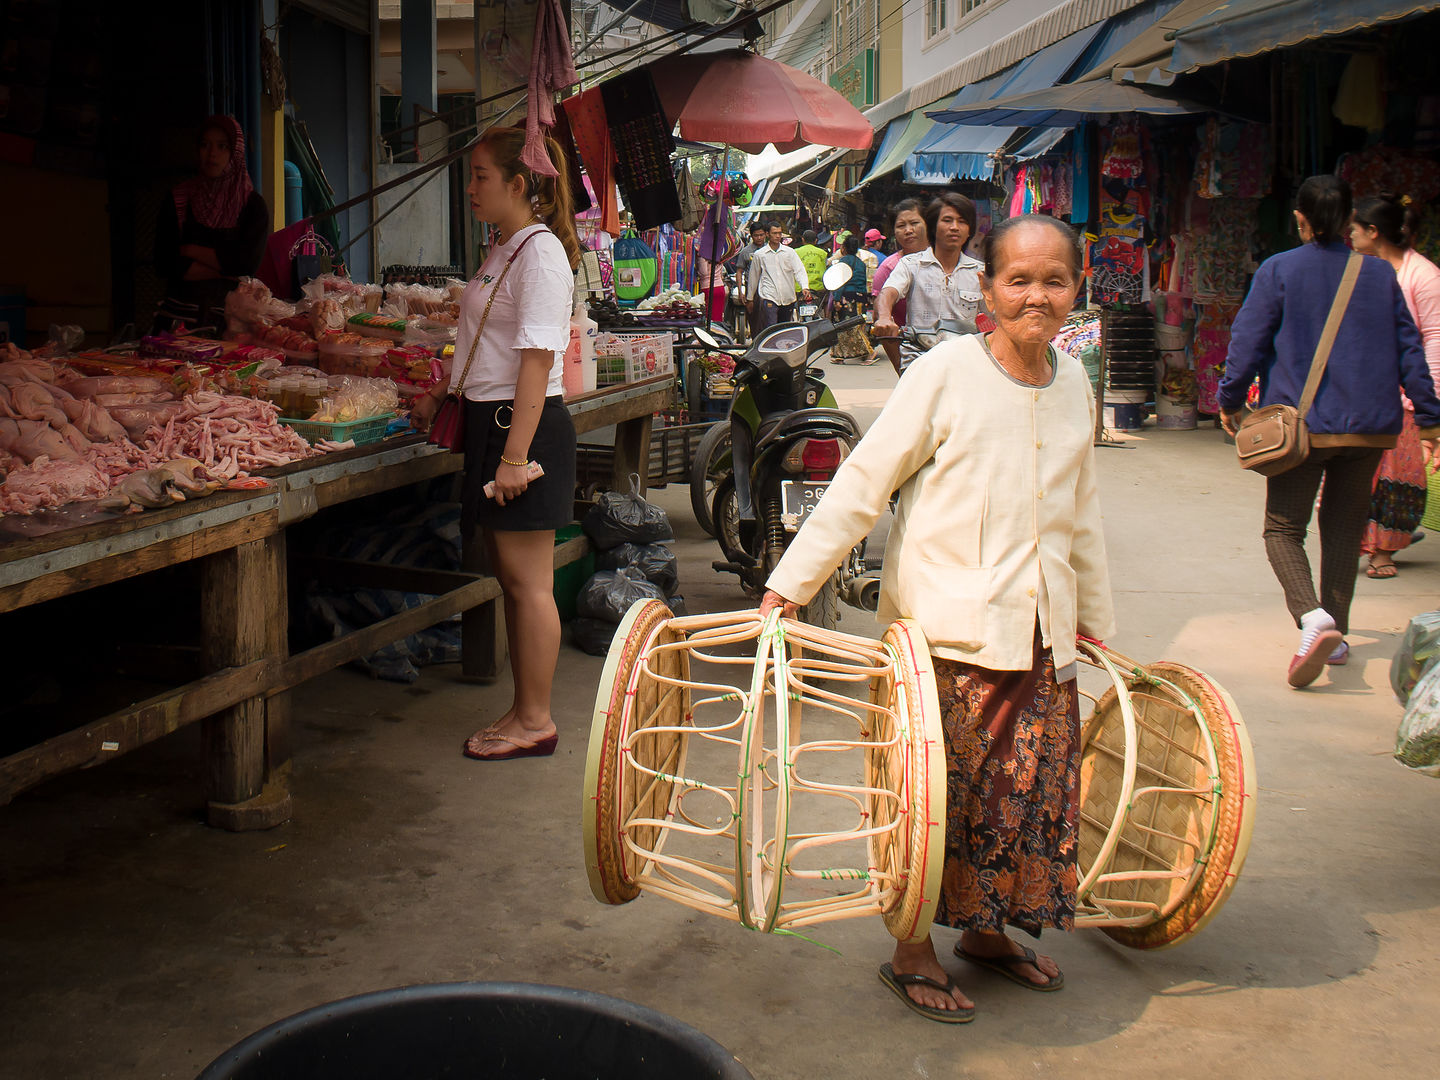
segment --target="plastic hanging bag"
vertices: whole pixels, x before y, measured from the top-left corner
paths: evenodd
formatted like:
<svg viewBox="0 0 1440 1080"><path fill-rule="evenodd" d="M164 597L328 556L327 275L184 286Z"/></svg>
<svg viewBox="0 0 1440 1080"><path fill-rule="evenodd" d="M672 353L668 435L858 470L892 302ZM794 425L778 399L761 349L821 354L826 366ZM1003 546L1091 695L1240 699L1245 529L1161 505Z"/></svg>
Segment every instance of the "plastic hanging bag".
<svg viewBox="0 0 1440 1080"><path fill-rule="evenodd" d="M597 572L582 587L575 602L578 616L618 624L632 605L638 600L652 599L665 600L659 588L645 579L639 570L627 569Z"/></svg>
<svg viewBox="0 0 1440 1080"><path fill-rule="evenodd" d="M1440 777L1440 665L1432 664L1414 687L1397 731L1395 759L1410 770L1434 777Z"/></svg>
<svg viewBox="0 0 1440 1080"><path fill-rule="evenodd" d="M600 495L595 506L588 511L582 522L582 528L598 549L604 551L623 543L650 544L673 538L673 534L666 511L639 496L639 475L631 474L631 493L605 492Z"/></svg>
<svg viewBox="0 0 1440 1080"><path fill-rule="evenodd" d="M1391 663L1390 679L1395 695L1402 705L1407 703L1416 685L1440 654L1440 611L1431 611L1416 616L1411 619Z"/></svg>
<svg viewBox="0 0 1440 1080"><path fill-rule="evenodd" d="M666 597L673 596L678 586L678 560L673 551L661 544L638 544L626 542L596 555L596 570L615 570L629 568L637 570L649 581L661 589Z"/></svg>

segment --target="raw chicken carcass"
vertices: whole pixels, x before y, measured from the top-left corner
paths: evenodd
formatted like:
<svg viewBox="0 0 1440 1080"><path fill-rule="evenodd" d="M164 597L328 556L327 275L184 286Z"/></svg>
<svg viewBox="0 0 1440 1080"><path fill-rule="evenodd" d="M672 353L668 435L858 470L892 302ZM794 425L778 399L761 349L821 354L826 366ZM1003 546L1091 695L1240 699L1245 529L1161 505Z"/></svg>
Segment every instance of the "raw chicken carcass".
<svg viewBox="0 0 1440 1080"><path fill-rule="evenodd" d="M181 402L164 402L151 404L128 406L116 406L107 410L110 416L121 425L132 440L137 443L143 443L147 431L152 427L164 428L171 418L177 415L183 406Z"/></svg>
<svg viewBox="0 0 1440 1080"><path fill-rule="evenodd" d="M170 400L175 398L174 388L167 380L146 376L95 376L71 380L63 385L66 391L77 397L93 398L99 395L152 393L163 394L158 400Z"/></svg>
<svg viewBox="0 0 1440 1080"><path fill-rule="evenodd" d="M44 422L58 428L67 422L66 414L58 407L48 384L29 380L9 386L10 414L17 419L26 419Z"/></svg>
<svg viewBox="0 0 1440 1080"><path fill-rule="evenodd" d="M57 397L58 403L72 424L84 435L92 441L119 441L127 438L127 431L106 409L92 401L73 397L67 394L62 398Z"/></svg>
<svg viewBox="0 0 1440 1080"><path fill-rule="evenodd" d="M78 460L83 453L75 449L65 435L44 423L30 420L0 419L0 448L31 463L43 456L55 460ZM65 424L67 428L74 431L72 426Z"/></svg>

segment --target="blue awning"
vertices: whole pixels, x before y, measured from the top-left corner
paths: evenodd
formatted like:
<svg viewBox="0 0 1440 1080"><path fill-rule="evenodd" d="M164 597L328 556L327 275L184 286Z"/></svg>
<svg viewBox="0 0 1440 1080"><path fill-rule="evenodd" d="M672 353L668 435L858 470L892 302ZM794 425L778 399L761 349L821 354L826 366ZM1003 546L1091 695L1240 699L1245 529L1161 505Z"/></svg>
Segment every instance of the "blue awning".
<svg viewBox="0 0 1440 1080"><path fill-rule="evenodd" d="M1092 80L1087 82L1058 85L1027 93L1011 95L993 101L929 114L940 122L959 122L970 125L988 125L1012 129L1019 126L1048 127L1071 127L1084 120L1115 114L1140 113L1150 115L1173 116L1216 111L1213 106L1203 105L1127 83L1118 84L1107 80Z"/></svg>
<svg viewBox="0 0 1440 1080"><path fill-rule="evenodd" d="M1175 46L1171 69L1180 73L1235 58L1250 56L1319 38L1356 32L1381 23L1390 23L1440 9L1440 3L1407 0L1231 0L1216 6L1211 13L1173 32Z"/></svg>
<svg viewBox="0 0 1440 1080"><path fill-rule="evenodd" d="M952 179L986 179L993 175L996 155L1014 133L1014 127L1002 130L988 125L974 126L972 121L944 121L942 113L930 112L927 116L941 121L917 145L905 163L904 173L907 181L920 184L946 184ZM1100 22L1070 35L1003 71L962 88L948 104L949 109L980 104L1001 96L1051 86L1068 74L1107 24Z"/></svg>
<svg viewBox="0 0 1440 1080"><path fill-rule="evenodd" d="M904 165L916 146L934 128L934 122L920 111L916 110L891 122L887 127L879 149L875 155L865 176L851 191L857 190L873 179Z"/></svg>

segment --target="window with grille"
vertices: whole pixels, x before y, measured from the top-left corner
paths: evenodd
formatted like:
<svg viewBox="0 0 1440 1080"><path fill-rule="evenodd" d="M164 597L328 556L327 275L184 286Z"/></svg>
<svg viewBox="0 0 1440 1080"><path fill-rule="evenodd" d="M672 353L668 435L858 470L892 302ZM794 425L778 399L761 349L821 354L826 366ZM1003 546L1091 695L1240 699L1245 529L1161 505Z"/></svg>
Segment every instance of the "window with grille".
<svg viewBox="0 0 1440 1080"><path fill-rule="evenodd" d="M926 0L926 39L932 38L944 32L948 26L948 0ZM982 0L960 0L964 4L973 4Z"/></svg>

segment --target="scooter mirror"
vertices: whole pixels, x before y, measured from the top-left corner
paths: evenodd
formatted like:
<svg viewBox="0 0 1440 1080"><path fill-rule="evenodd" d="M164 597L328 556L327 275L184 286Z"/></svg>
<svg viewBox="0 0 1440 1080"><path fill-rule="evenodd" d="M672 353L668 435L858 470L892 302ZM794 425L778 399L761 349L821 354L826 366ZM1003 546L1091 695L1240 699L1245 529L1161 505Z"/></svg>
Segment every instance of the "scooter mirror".
<svg viewBox="0 0 1440 1080"><path fill-rule="evenodd" d="M837 262L826 269L823 275L823 285L827 291L834 292L843 287L853 277L853 270L847 263Z"/></svg>
<svg viewBox="0 0 1440 1080"><path fill-rule="evenodd" d="M710 348L715 349L723 349L721 343L710 333L708 329L702 326L698 326L693 329L694 335L701 343Z"/></svg>

